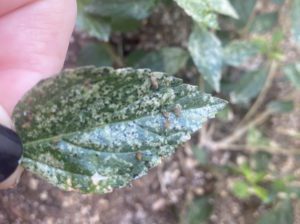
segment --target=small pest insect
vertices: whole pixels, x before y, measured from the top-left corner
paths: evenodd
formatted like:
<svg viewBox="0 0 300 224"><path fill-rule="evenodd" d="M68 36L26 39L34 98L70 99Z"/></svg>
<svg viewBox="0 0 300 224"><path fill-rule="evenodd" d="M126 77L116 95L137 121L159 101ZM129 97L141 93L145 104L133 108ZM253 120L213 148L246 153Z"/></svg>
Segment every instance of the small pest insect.
<svg viewBox="0 0 300 224"><path fill-rule="evenodd" d="M141 161L142 159L142 153L141 152L137 152L135 156L138 161Z"/></svg>
<svg viewBox="0 0 300 224"><path fill-rule="evenodd" d="M180 117L182 110L182 106L180 104L176 104L173 111L175 112L173 113L177 116L175 117Z"/></svg>
<svg viewBox="0 0 300 224"><path fill-rule="evenodd" d="M25 128L29 128L30 126L30 122L27 122L23 124L22 125L21 127L25 129Z"/></svg>
<svg viewBox="0 0 300 224"><path fill-rule="evenodd" d="M159 85L156 77L152 76L150 77L151 87L156 90L159 88Z"/></svg>
<svg viewBox="0 0 300 224"><path fill-rule="evenodd" d="M83 84L86 88L91 88L91 84L90 80L85 80Z"/></svg>
<svg viewBox="0 0 300 224"><path fill-rule="evenodd" d="M165 129L170 129L171 125L170 120L169 119L165 119L164 126Z"/></svg>

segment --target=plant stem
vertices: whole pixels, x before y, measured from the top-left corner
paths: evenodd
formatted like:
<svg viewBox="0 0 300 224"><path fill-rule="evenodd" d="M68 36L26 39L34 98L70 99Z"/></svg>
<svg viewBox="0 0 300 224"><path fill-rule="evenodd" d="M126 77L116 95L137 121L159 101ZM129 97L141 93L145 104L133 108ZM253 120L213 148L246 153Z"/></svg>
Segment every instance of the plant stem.
<svg viewBox="0 0 300 224"><path fill-rule="evenodd" d="M300 149L292 148L288 149L288 148L275 147L263 146L251 146L235 144L230 144L223 147L220 147L219 150L233 151L237 151L242 150L242 151L247 150L247 152L253 153L261 151L267 152L271 154L280 155L288 155L286 156L295 155L299 155L300 153Z"/></svg>
<svg viewBox="0 0 300 224"><path fill-rule="evenodd" d="M277 73L278 65L279 64L275 61L272 61L270 65L270 66L267 78L263 88L256 100L248 112L242 120L238 126L238 127L241 126L249 120L258 110L263 104L268 92Z"/></svg>
<svg viewBox="0 0 300 224"><path fill-rule="evenodd" d="M256 126L261 124L266 120L268 119L271 113L269 113L271 112L267 110L265 111L259 115L254 119L248 123L241 127L236 129L231 135L218 142L215 142L211 144L214 148L218 149L221 148L225 148L229 145L240 139L249 129Z"/></svg>
<svg viewBox="0 0 300 224"><path fill-rule="evenodd" d="M245 37L247 36L250 29L253 23L257 12L256 8L256 4L255 4L251 13L248 19L247 23L243 29L241 30L240 35L241 37Z"/></svg>
<svg viewBox="0 0 300 224"><path fill-rule="evenodd" d="M125 64L123 58L118 55L113 47L110 43L104 42L103 44L106 50L110 56L113 60L117 67L124 67Z"/></svg>
<svg viewBox="0 0 300 224"><path fill-rule="evenodd" d="M207 136L208 125L206 122L202 127L199 132L198 139L199 139L198 142L199 147L201 145L203 141L205 141L206 138L209 138L209 136ZM201 91L205 92L205 82L202 76L203 75L199 76L198 81L198 86L201 90Z"/></svg>

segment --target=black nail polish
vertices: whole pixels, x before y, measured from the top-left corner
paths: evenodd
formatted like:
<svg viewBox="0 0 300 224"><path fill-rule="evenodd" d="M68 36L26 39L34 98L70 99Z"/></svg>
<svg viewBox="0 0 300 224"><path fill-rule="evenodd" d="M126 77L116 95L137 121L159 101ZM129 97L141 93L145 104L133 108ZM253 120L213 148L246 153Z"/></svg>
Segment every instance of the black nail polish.
<svg viewBox="0 0 300 224"><path fill-rule="evenodd" d="M4 126L0 125L0 182L5 180L7 178L15 171L19 164L19 161L22 155L23 150L22 145L21 139L19 137L14 131Z"/></svg>

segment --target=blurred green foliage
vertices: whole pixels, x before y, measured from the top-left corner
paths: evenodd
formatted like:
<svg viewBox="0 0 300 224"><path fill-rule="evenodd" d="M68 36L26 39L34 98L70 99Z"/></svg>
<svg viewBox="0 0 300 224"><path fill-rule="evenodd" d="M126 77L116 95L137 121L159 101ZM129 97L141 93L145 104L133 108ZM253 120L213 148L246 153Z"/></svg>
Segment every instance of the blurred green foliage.
<svg viewBox="0 0 300 224"><path fill-rule="evenodd" d="M300 45L300 0L270 0L268 4L273 4L270 11L259 7L260 0L141 0L78 0L78 15L77 28L98 41L84 45L79 54L78 63L82 65L92 64L100 66L104 65L129 66L137 68L143 67L175 74L183 70L189 71L193 69L198 72L196 79L200 80L200 87L211 92L218 92L232 103L222 112L217 115L218 120L231 125L232 117L248 112L256 99L270 85L270 64L274 63L278 64L276 72L282 73L295 89L300 89L300 62L287 61L284 44L291 39L297 49ZM261 215L257 223L264 224L293 223L293 208L291 204L292 195L300 196L300 189L290 186L294 176L279 177L276 172L270 169L273 155L270 150L274 145L271 139L264 133L264 129L253 126L247 129L247 135L241 140L247 148L262 149L248 155L248 162L239 165L235 163L228 173L236 177L231 189L232 194L241 200L249 200L253 197L260 199L268 208L267 213ZM167 46L149 51L134 49L127 53L123 54L123 50L112 53L113 47L107 47L111 34L138 30L156 7L163 5L167 7L179 6L193 22L189 37L181 46ZM185 217L185 223L206 223L214 207L209 201L215 196L211 195L206 197L194 199L189 207ZM292 112L295 107L294 102L290 99L282 99L272 96L262 107L274 116ZM210 156L208 148L194 147L193 152L196 159L201 166L209 165ZM280 199L277 194L287 195L284 200ZM283 10L285 18L280 22Z"/></svg>

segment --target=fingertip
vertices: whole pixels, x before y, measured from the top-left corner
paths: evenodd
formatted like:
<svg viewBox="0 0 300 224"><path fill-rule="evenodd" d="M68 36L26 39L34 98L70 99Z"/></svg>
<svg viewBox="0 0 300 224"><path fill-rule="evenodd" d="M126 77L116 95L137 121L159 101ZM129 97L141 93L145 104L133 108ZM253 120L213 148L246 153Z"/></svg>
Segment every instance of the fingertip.
<svg viewBox="0 0 300 224"><path fill-rule="evenodd" d="M23 167L19 165L12 175L7 178L7 179L0 183L0 190L11 189L11 188L15 188L19 182L20 178L21 177L24 170L24 168Z"/></svg>
<svg viewBox="0 0 300 224"><path fill-rule="evenodd" d="M4 126L12 129L13 128L13 124L8 114L4 108L0 105L0 124Z"/></svg>

